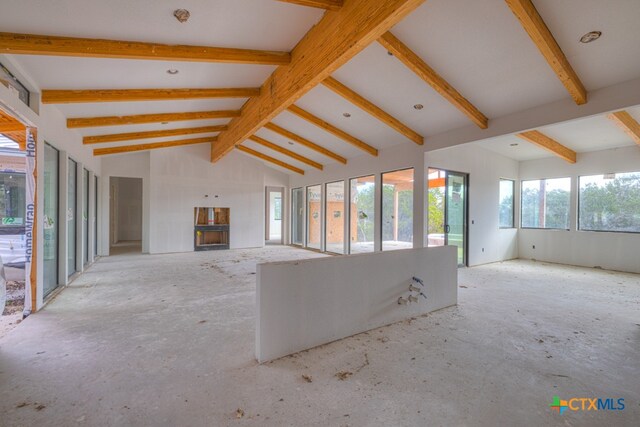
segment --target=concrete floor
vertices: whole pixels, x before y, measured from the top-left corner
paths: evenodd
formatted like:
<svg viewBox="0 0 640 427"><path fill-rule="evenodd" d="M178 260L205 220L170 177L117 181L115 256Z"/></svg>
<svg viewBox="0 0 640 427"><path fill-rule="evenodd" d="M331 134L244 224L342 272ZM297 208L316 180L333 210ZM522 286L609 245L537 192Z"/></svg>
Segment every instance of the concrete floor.
<svg viewBox="0 0 640 427"><path fill-rule="evenodd" d="M117 255L100 260L42 311L30 317L0 341L0 425L5 426L389 426L463 426L596 425L637 426L640 413L640 276L523 261L507 262L460 270L459 305L410 321L398 323L259 366L254 359L255 262L315 257L324 255L277 245L263 249L160 255ZM549 410L554 394L562 397L623 397L627 405L625 411L565 412L562 416ZM336 376L337 372L352 372L343 381ZM245 413L237 419L237 408Z"/></svg>

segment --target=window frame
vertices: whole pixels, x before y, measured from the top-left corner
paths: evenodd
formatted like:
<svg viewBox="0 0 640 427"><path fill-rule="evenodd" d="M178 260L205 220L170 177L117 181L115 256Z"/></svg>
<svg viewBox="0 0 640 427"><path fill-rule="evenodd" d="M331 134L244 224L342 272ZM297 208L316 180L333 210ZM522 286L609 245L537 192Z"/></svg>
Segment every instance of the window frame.
<svg viewBox="0 0 640 427"><path fill-rule="evenodd" d="M346 253L350 255L352 254L351 241L351 234L352 230L351 225L351 211L352 189L352 181L357 179L369 177L373 177L374 179L373 183L374 187L374 199L373 203L374 217L373 233L374 231L373 242L373 250L368 252L358 252L361 253L372 253L376 252L375 245L376 238L375 237L375 232L377 225L377 220L375 216L376 206L375 200L376 196L376 180L378 175L375 173L370 174L366 174L354 177L351 177L345 180L348 184L348 189L347 202L346 209L348 217L347 220L347 225L346 236L347 244ZM382 226L380 222L380 231ZM380 179L383 177L380 175Z"/></svg>
<svg viewBox="0 0 640 427"><path fill-rule="evenodd" d="M347 249L345 246L345 239L346 235L345 231L346 227L345 228L343 224L343 236L342 238L343 252L339 252L331 251L327 250L327 241L328 223L329 217L327 207L329 201L327 196L328 194L328 186L332 184L342 183L343 191L343 213L342 220L344 225L345 217L347 215L345 207L346 201L344 191L344 187L347 180L343 179L343 180L332 181L324 183L324 197L322 202L324 214L322 236L324 244L324 252L332 254L343 255L347 254Z"/></svg>
<svg viewBox="0 0 640 427"><path fill-rule="evenodd" d="M573 176L559 176L561 177L547 178L540 178L524 179L520 179L520 229L535 230L546 230L567 231L571 231L571 204L573 188ZM524 195L523 186L524 183L530 181L539 181L556 180L558 179L569 179L569 213L568 211L569 223L568 228L546 227L531 227L523 225L523 199Z"/></svg>
<svg viewBox="0 0 640 427"><path fill-rule="evenodd" d="M403 167L391 170L383 171L379 173L380 177L380 198L379 205L380 217L378 220L378 227L380 235L380 252L384 252L398 250L402 249L384 249L384 224L383 226L384 218L384 175L407 170L413 170L413 180L414 185L412 189L413 197L412 205L415 201L415 190L416 168L415 166L409 166L407 167ZM413 227L415 221L414 212L412 212L412 248L415 244L415 239Z"/></svg>
<svg viewBox="0 0 640 427"><path fill-rule="evenodd" d="M318 183L320 184L307 185L303 187L305 191L304 193L305 211L305 227L304 248L310 250L319 252L323 252L323 220L324 199L323 195L324 187L323 189L324 183ZM310 230L309 223L309 211L308 207L309 201L309 187L320 187L320 208L319 212L320 218L319 217L320 229L320 237L319 248L311 247L309 245L309 234Z"/></svg>
<svg viewBox="0 0 640 427"><path fill-rule="evenodd" d="M499 189L498 193L499 197L498 206L499 210L498 215L498 221L499 229L517 229L516 222L516 206L515 202L516 190L516 180L508 178L499 178ZM500 223L500 208L501 204L500 195L500 185L502 181L506 181L511 182L512 193L511 220L511 226L502 226Z"/></svg>
<svg viewBox="0 0 640 427"><path fill-rule="evenodd" d="M581 232L608 233L640 234L640 231L630 231L608 230L586 229L582 229L580 225L580 215L581 211L580 207L581 199L581 192L580 179L583 177L588 177L600 175L605 175L610 173L601 173L603 174L581 175L577 175L577 190L576 221L576 231ZM636 174L640 175L640 169L639 171L625 172L610 172L615 175L620 174Z"/></svg>

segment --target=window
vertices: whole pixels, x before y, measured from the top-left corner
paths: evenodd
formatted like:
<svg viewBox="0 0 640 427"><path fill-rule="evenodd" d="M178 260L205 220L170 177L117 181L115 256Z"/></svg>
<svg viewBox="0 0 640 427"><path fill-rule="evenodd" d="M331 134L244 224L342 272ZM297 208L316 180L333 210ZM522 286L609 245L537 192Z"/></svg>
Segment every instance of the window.
<svg viewBox="0 0 640 427"><path fill-rule="evenodd" d="M630 173L622 173L586 176L579 177L579 210L578 229L592 231L640 232L640 171Z"/></svg>
<svg viewBox="0 0 640 427"><path fill-rule="evenodd" d="M413 168L385 173L382 176L382 250L391 250L413 248L413 189L414 173Z"/></svg>
<svg viewBox="0 0 640 427"><path fill-rule="evenodd" d="M515 183L513 180L501 179L499 189L499 228L514 228L514 195Z"/></svg>
<svg viewBox="0 0 640 427"><path fill-rule="evenodd" d="M344 237L345 233L344 222L344 206L345 202L344 191L344 181L339 181L326 184L325 199L325 251L344 254Z"/></svg>
<svg viewBox="0 0 640 427"><path fill-rule="evenodd" d="M307 187L307 247L310 248L321 250L321 230L322 226L321 217L321 185Z"/></svg>
<svg viewBox="0 0 640 427"><path fill-rule="evenodd" d="M559 178L554 179L530 180L522 181L521 208L521 227L526 228L557 229L569 230L570 197L571 191L571 178Z"/></svg>
<svg viewBox="0 0 640 427"><path fill-rule="evenodd" d="M375 176L372 175L364 177L350 179L350 253L354 254L357 253L374 252L374 246L375 208Z"/></svg>
<svg viewBox="0 0 640 427"><path fill-rule="evenodd" d="M28 89L6 68L0 63L0 83L9 88L17 94L20 100L28 106L30 101L30 93Z"/></svg>
<svg viewBox="0 0 640 427"><path fill-rule="evenodd" d="M303 188L296 188L292 190L292 216L291 214L292 222L292 228L291 243L295 245L304 245L304 192Z"/></svg>

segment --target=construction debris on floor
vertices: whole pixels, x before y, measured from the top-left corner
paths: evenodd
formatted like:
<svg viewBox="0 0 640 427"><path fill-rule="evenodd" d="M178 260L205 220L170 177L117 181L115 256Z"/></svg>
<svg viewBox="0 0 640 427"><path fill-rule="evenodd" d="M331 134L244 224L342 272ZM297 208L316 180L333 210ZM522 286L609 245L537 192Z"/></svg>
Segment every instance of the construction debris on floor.
<svg viewBox="0 0 640 427"><path fill-rule="evenodd" d="M640 359L637 354L640 343L640 276L518 260L459 270L459 305L377 329L260 365L254 359L256 263L307 258L324 255L286 247L269 247L264 249L219 251L163 255L124 255L105 258L93 265L42 311L29 317L0 341L0 410L3 427L31 425L240 426L324 426L525 425L636 426L640 416ZM623 397L628 404L624 411L570 411L561 416L549 408L555 397Z"/></svg>

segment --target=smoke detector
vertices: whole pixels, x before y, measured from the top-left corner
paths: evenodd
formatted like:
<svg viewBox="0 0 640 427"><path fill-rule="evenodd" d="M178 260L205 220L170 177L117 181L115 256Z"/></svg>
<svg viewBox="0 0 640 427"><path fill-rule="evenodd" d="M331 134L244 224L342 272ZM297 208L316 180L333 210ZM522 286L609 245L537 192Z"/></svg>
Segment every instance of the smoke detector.
<svg viewBox="0 0 640 427"><path fill-rule="evenodd" d="M176 19L181 23L183 23L187 22L190 17L190 13L188 10L184 9L176 9L173 14Z"/></svg>

